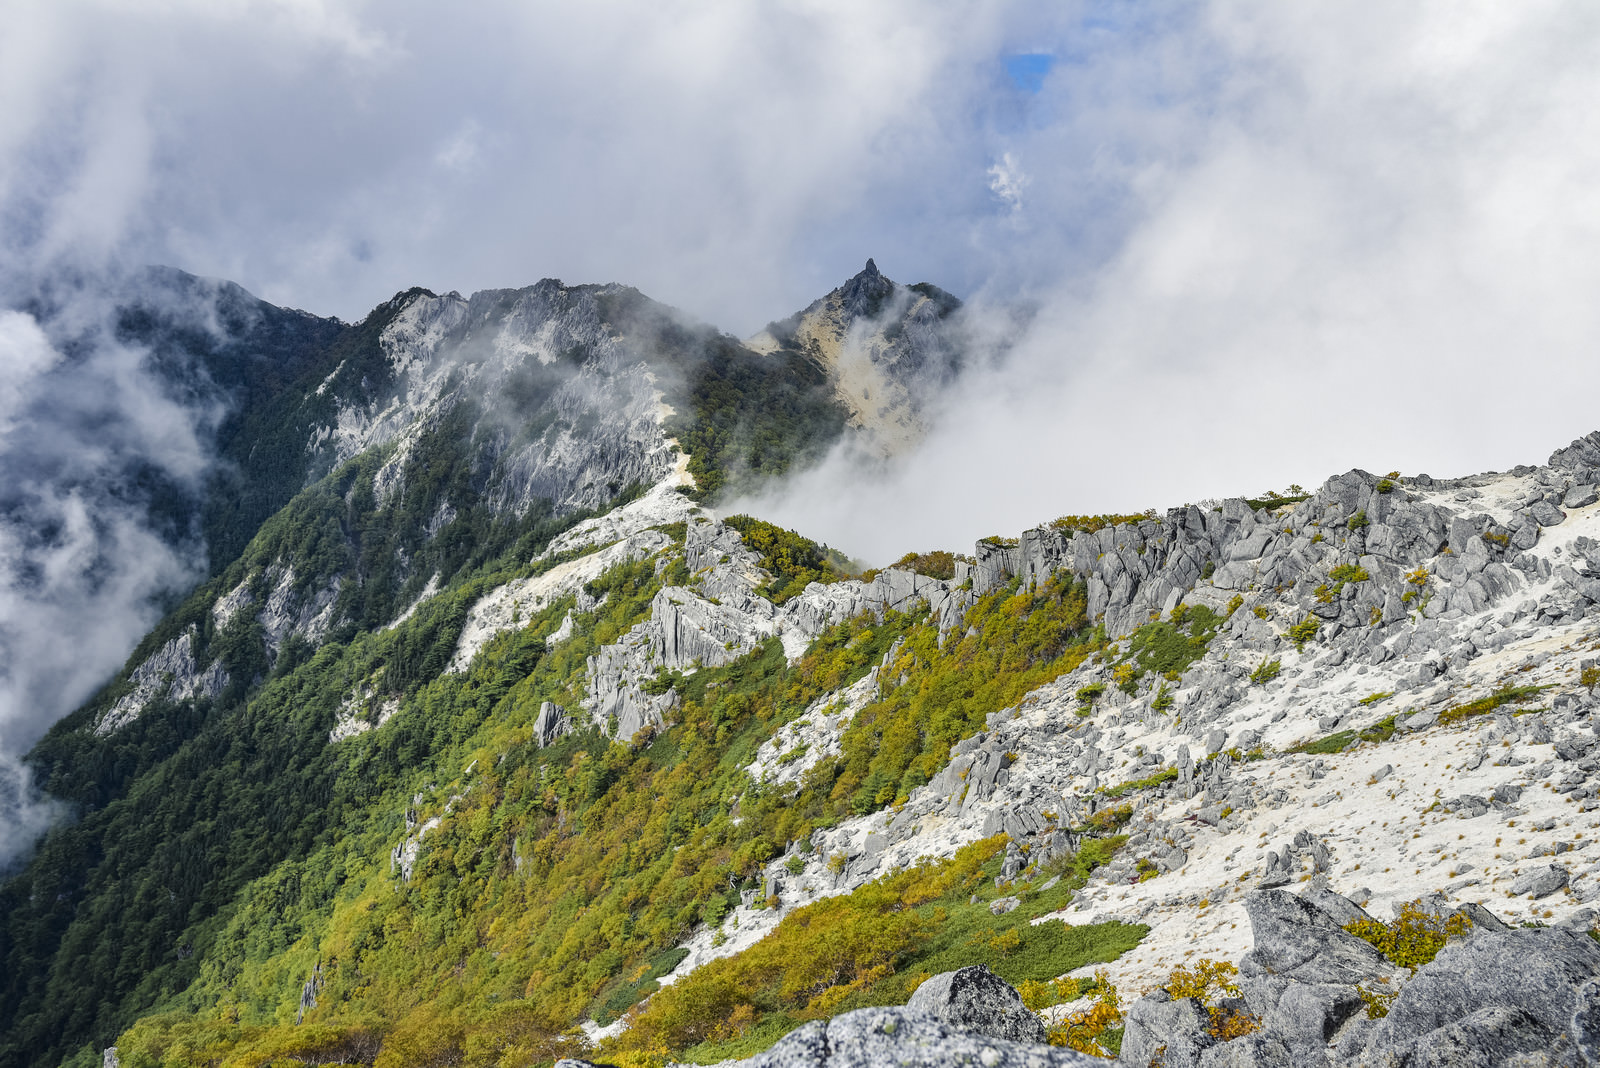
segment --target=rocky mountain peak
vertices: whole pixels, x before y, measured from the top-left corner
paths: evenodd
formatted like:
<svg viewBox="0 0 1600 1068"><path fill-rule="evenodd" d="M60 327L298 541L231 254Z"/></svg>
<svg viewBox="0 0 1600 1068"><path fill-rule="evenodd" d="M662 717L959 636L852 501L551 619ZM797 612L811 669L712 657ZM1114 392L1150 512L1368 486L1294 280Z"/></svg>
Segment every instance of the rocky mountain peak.
<svg viewBox="0 0 1600 1068"><path fill-rule="evenodd" d="M850 410L852 425L863 432L874 450L889 456L917 443L925 432L924 413L932 396L955 378L961 363L960 300L930 284L901 285L883 274L871 258L860 272L791 318L773 323L745 343L756 352L790 351L802 355L826 372L839 402Z"/></svg>
<svg viewBox="0 0 1600 1068"><path fill-rule="evenodd" d="M897 289L897 284L881 273L873 260L869 258L863 270L850 279L830 296L837 294L839 307L849 322L861 318L876 318Z"/></svg>

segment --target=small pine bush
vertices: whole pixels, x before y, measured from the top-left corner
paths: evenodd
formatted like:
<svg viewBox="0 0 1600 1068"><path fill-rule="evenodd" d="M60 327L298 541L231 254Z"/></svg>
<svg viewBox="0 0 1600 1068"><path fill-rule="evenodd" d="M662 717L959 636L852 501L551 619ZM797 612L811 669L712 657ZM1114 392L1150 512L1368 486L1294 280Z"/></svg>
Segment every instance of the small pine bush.
<svg viewBox="0 0 1600 1068"><path fill-rule="evenodd" d="M1277 677L1281 670L1281 661L1275 659L1270 661L1264 659L1252 673L1250 677L1252 682L1259 685L1265 685Z"/></svg>

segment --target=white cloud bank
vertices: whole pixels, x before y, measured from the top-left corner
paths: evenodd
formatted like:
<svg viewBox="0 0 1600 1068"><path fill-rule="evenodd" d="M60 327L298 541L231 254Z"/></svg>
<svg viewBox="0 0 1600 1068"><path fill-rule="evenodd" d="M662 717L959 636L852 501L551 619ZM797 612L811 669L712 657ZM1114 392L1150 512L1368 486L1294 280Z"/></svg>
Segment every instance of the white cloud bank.
<svg viewBox="0 0 1600 1068"><path fill-rule="evenodd" d="M1050 274L1029 248L1040 313L1001 373L972 377L926 448L887 475L833 463L765 506L778 517L879 562L916 547L964 548L982 534L1012 532L1063 513L1137 510L1321 479L1353 466L1445 475L1536 461L1600 423L1600 108L1600 15L1578 4L1215 5L1174 37L1149 41L1142 54L1108 54L1113 84L1141 59L1183 65L1210 88L1174 108L1132 96L1103 102L1128 125L1121 146L1163 144L1126 176L1134 217L1108 261L1091 273ZM1015 150L1035 180L1024 216L1035 211L1076 140L1051 125L1022 134ZM1063 108L1100 73L1093 60L1071 78L1046 81ZM1176 109L1187 117L1182 131L1167 128Z"/></svg>

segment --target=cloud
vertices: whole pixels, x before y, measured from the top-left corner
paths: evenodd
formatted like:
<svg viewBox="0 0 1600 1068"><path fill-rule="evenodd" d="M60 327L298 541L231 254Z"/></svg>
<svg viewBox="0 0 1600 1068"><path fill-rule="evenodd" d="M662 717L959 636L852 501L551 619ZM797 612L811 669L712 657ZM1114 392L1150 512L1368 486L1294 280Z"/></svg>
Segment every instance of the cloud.
<svg viewBox="0 0 1600 1068"><path fill-rule="evenodd" d="M149 511L149 485L159 482L194 495L211 463L205 444L218 412L211 403L179 397L147 365L144 351L118 343L105 320L112 300L95 291L64 285L37 301L51 309L44 323L28 312L0 311L0 538L0 829L0 870L27 848L60 809L37 794L19 758L52 723L87 700L123 662L134 645L159 617L163 597L194 582L204 574L204 549L188 530L158 530Z"/></svg>
<svg viewBox="0 0 1600 1068"><path fill-rule="evenodd" d="M964 549L979 535L1014 532L1062 513L1129 511L1316 481L1354 466L1449 475L1533 462L1600 423L1589 397L1600 396L1600 304L1600 111L1600 25L1577 5L1394 6L1381 17L1341 5L1220 4L1054 71L1040 94L1041 107L1069 109L1060 121L1015 122L1007 137L1030 164L1029 214L1048 228L1078 217L1086 133L1099 137L1096 158L1119 190L1108 254L1088 270L1054 270L1041 247L1019 236L1010 283L979 293L979 303L1032 295L1040 312L1003 365L966 379L923 450L886 472L837 459L769 504L776 517L876 562L930 546Z"/></svg>
<svg viewBox="0 0 1600 1068"><path fill-rule="evenodd" d="M971 105L998 92L1010 5L967 0L932 9L903 0L863 7L840 0L797 0L769 6L624 2L560 5L487 2L450 10L417 1L24 3L0 56L11 115L0 120L0 151L17 177L0 188L6 240L31 256L97 253L233 279L274 302L355 318L409 284L467 291L559 276L571 281L622 281L741 334L806 304L872 253L958 288L974 279L949 277L968 255L933 260L913 219L982 220L996 210L969 183L998 154Z"/></svg>
<svg viewBox="0 0 1600 1068"><path fill-rule="evenodd" d="M64 812L64 806L40 793L33 782L31 770L10 753L0 750L0 876L9 874L20 861L28 855L37 841Z"/></svg>
<svg viewBox="0 0 1600 1068"><path fill-rule="evenodd" d="M990 190L1014 211L1020 210L1022 202L1022 190L1028 183L1028 179L1011 152L1006 152L987 172Z"/></svg>

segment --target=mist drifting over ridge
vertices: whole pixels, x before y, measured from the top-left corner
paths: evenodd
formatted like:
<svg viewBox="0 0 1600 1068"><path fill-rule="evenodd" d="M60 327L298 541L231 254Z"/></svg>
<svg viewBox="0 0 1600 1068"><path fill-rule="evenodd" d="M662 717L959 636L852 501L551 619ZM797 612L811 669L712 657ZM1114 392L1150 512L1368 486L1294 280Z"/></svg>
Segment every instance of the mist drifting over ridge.
<svg viewBox="0 0 1600 1068"><path fill-rule="evenodd" d="M27 295L53 273L162 262L238 281L272 301L352 318L412 283L462 291L560 277L622 281L742 336L808 303L873 255L899 281L930 281L963 296L975 321L995 323L959 381L929 407L930 432L919 449L886 464L840 454L742 507L879 564L911 549L956 548L1068 512L1131 511L1315 480L1353 466L1446 474L1530 462L1595 427L1600 239L1597 16L1576 4L1447 12L1418 3L1372 12L1220 2L1137 16L1113 5L956 4L934 15L909 4L673 13L627 4L558 12L489 3L445 21L421 4L324 3L165 7L23 4L0 54L10 112L0 125L0 239L7 312L0 313L0 576L0 776L18 781L15 757L118 667L168 597L204 574L206 547L193 531L160 529L133 471L191 488L209 472L216 399L173 390L102 326L106 306L88 299L52 326L27 309ZM1011 77L1007 56L1049 56L1036 80Z"/></svg>
<svg viewBox="0 0 1600 1068"><path fill-rule="evenodd" d="M0 864L25 847L45 825L55 806L40 800L19 757L55 721L81 704L114 672L164 609L167 598L204 575L206 555L197 527L182 522L180 511L161 515L160 500L197 496L212 463L209 436L222 411L215 398L195 395L153 372L147 350L119 339L114 326L117 299L135 295L129 288L66 277L24 296L9 294L13 308L0 311L0 355L7 372L0 398L0 528L0 810Z"/></svg>

